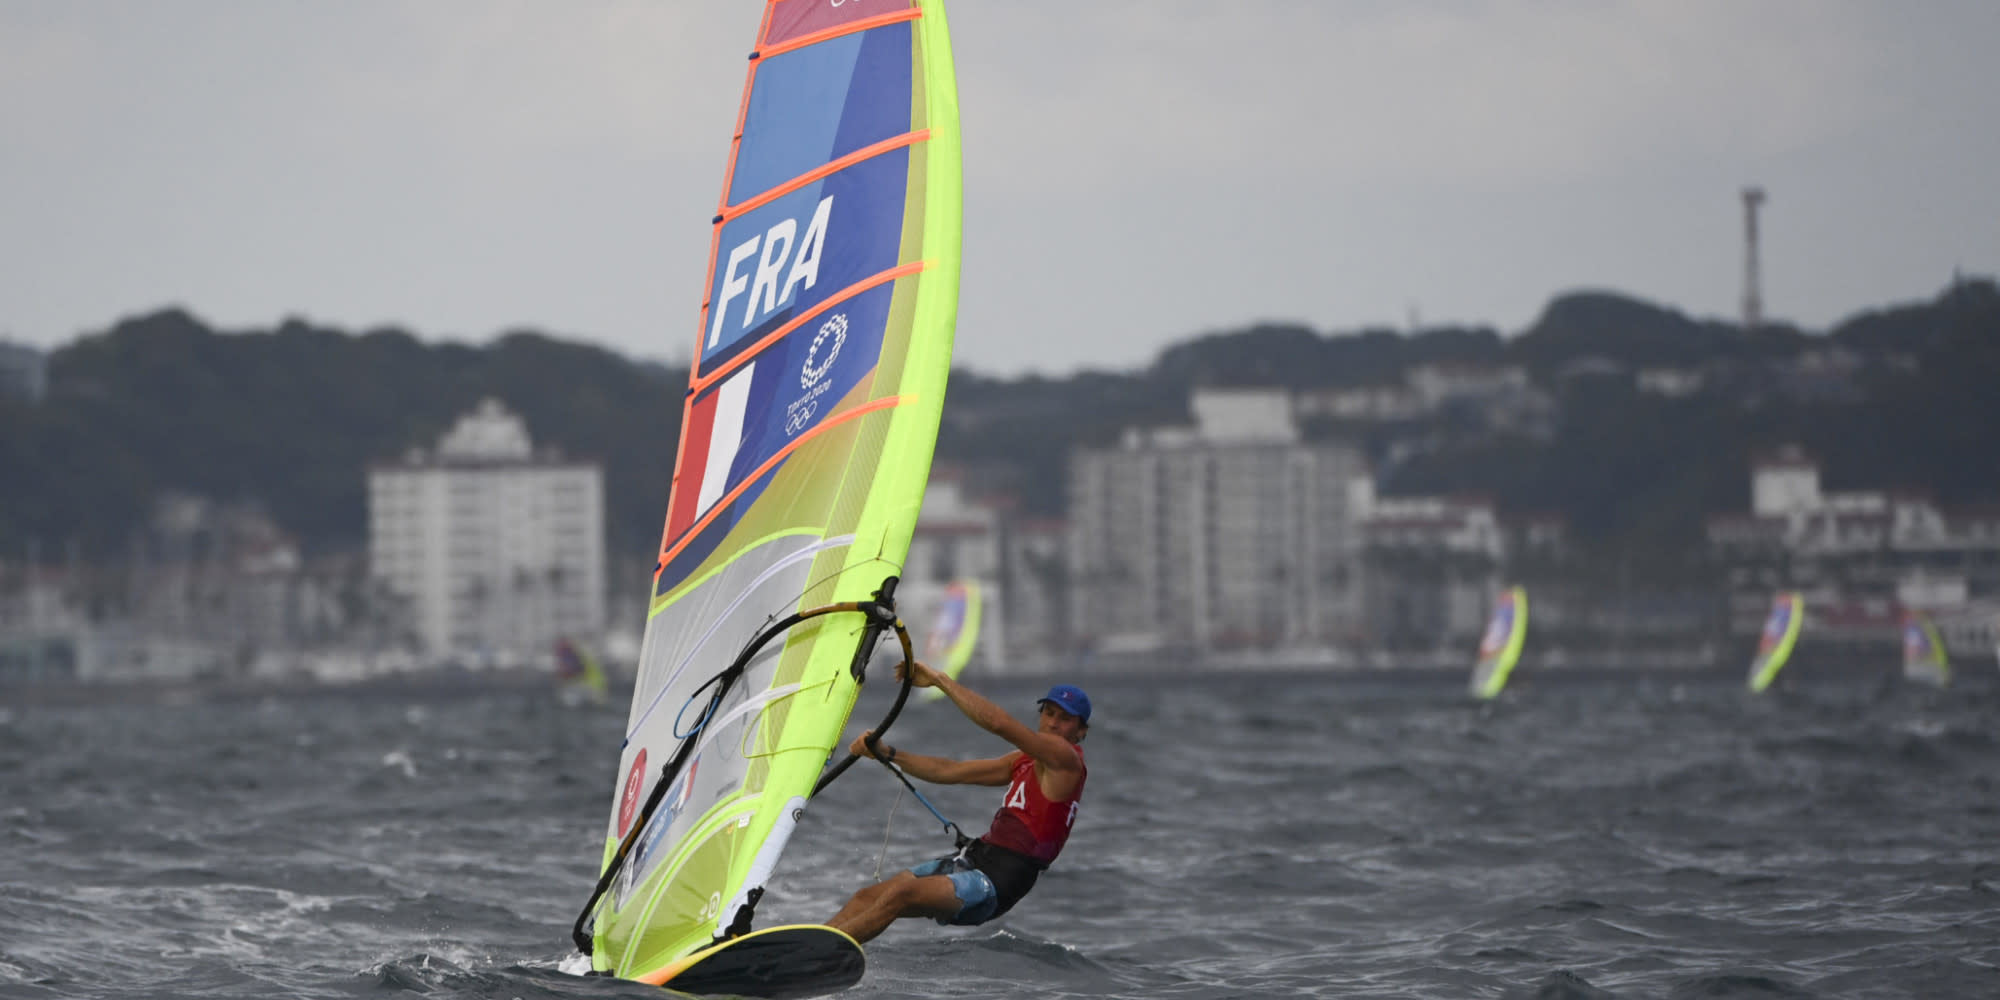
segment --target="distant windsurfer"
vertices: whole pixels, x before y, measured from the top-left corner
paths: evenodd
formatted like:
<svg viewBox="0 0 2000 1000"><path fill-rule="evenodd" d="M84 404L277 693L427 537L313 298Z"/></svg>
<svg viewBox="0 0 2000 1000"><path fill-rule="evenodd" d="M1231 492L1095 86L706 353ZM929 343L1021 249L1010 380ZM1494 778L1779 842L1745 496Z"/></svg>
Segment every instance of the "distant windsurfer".
<svg viewBox="0 0 2000 1000"><path fill-rule="evenodd" d="M1039 702L1038 728L1032 730L986 698L921 663L914 664L914 687L936 688L976 724L1013 744L1017 749L997 758L965 761L902 752L883 741L869 747L870 731L857 738L849 750L858 756L879 756L909 775L932 783L1008 786L990 830L957 853L921 864L856 892L828 924L864 943L881 933L894 919L929 916L942 924L978 925L1005 913L1025 895L1063 847L1073 825L1087 775L1081 743L1086 736L1092 707L1086 693L1074 685L1056 684Z"/></svg>
<svg viewBox="0 0 2000 1000"><path fill-rule="evenodd" d="M571 638L564 636L557 640L554 650L556 664L555 671L557 678L566 681L575 681L581 679L586 672L583 652Z"/></svg>

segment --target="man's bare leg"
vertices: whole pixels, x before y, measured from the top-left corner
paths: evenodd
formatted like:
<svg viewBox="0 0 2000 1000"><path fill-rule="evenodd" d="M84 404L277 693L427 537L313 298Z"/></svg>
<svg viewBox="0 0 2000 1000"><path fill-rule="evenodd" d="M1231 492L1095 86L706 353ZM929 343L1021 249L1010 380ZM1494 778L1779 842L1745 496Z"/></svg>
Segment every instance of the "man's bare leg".
<svg viewBox="0 0 2000 1000"><path fill-rule="evenodd" d="M916 878L910 871L904 870L882 881L862 888L854 893L837 914L826 922L827 925L845 930L847 926L854 923L860 914L873 907L881 894L886 891L888 886L898 881Z"/></svg>
<svg viewBox="0 0 2000 1000"><path fill-rule="evenodd" d="M896 919L912 916L948 918L956 914L961 906L951 879L944 875L917 877L905 871L884 881L857 891L839 913L827 921L827 925L846 932L858 942L865 942L878 935Z"/></svg>

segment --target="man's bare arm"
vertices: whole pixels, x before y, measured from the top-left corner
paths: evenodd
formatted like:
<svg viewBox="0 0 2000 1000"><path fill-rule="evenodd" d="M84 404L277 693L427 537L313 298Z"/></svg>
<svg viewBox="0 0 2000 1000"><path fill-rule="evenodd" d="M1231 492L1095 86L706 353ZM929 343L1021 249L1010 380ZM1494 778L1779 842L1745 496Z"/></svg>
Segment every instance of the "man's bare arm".
<svg viewBox="0 0 2000 1000"><path fill-rule="evenodd" d="M974 723L1014 745L1048 771L1066 775L1080 772L1081 765L1071 744L1061 737L1031 729L983 696L960 685L954 680L918 662L914 685L936 687Z"/></svg>
<svg viewBox="0 0 2000 1000"><path fill-rule="evenodd" d="M1010 778L1013 765L1019 754L1011 752L998 758L965 761L901 751L885 741L878 740L876 746L880 757L888 759L909 775L934 784L962 784L996 786L1006 784ZM865 732L850 745L850 751L857 756L873 756L867 744L869 733Z"/></svg>

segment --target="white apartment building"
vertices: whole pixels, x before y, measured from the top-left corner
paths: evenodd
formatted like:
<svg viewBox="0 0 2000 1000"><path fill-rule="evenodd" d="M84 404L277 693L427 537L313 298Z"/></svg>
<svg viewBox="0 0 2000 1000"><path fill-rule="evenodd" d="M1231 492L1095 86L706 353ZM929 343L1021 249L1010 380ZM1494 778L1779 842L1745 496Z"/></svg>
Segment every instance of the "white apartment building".
<svg viewBox="0 0 2000 1000"><path fill-rule="evenodd" d="M1080 451L1072 460L1069 526L1073 632L1111 650L1180 650L1197 655L1226 650L1326 649L1355 634L1363 611L1360 520L1370 485L1362 455L1347 446L1301 442L1288 392L1274 389L1196 390L1191 402L1195 427L1129 430L1119 448Z"/></svg>
<svg viewBox="0 0 2000 1000"><path fill-rule="evenodd" d="M1818 463L1793 445L1754 459L1751 470L1752 509L1746 514L1717 515L1708 519L1709 542L1728 553L1760 548L1783 550L1807 558L1883 552L1954 557L1965 553L2000 554L2000 512L1988 509L1952 509L1939 506L1921 492L1898 490L1823 491Z"/></svg>
<svg viewBox="0 0 2000 1000"><path fill-rule="evenodd" d="M898 592L911 585L942 587L956 580L970 578L987 584L997 582L1000 574L1001 546L1001 520L998 511L967 499L959 482L947 471L937 471L927 485Z"/></svg>
<svg viewBox="0 0 2000 1000"><path fill-rule="evenodd" d="M596 463L568 462L535 454L524 423L497 400L487 399L442 437L433 453L414 450L401 462L374 466L369 474L371 574L408 602L410 627L427 657L471 662L534 663L544 660L556 639L566 635L597 636L605 621L605 566L602 471Z"/></svg>
<svg viewBox="0 0 2000 1000"><path fill-rule="evenodd" d="M1058 518L1009 518L1006 522L1003 588L1006 633L1004 637L1009 666L1035 672L1068 662L1073 643L1068 567L1069 537L1067 522Z"/></svg>
<svg viewBox="0 0 2000 1000"><path fill-rule="evenodd" d="M1508 557L1509 534L1491 500L1481 497L1403 496L1374 498L1364 519L1366 545L1373 560L1370 620L1372 641L1408 642L1413 634L1448 642L1483 630L1494 595L1505 582L1497 573ZM1525 532L1560 533L1537 522Z"/></svg>

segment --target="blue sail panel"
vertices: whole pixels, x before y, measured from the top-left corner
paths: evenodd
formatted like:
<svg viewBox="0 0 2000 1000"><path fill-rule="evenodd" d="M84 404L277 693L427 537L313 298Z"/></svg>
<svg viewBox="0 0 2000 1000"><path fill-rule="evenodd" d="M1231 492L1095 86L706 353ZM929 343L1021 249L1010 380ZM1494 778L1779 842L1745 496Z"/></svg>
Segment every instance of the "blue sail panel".
<svg viewBox="0 0 2000 1000"><path fill-rule="evenodd" d="M726 203L734 207L822 166L911 130L912 63L910 56L910 25L906 21L768 57L759 64L746 108L743 131Z"/></svg>

